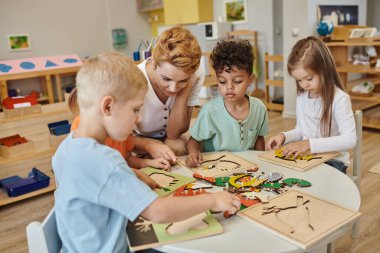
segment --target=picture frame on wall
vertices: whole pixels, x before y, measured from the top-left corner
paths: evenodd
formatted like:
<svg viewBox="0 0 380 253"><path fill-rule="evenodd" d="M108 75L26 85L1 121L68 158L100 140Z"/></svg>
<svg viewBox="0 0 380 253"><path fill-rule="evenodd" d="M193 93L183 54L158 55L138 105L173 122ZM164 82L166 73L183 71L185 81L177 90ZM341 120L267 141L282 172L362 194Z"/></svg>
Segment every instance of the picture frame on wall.
<svg viewBox="0 0 380 253"><path fill-rule="evenodd" d="M334 26L341 25L358 25L359 19L359 14L358 5L318 5L317 8L317 22L319 22L323 20L327 20L331 22Z"/></svg>
<svg viewBox="0 0 380 253"><path fill-rule="evenodd" d="M12 35L8 35L8 41L9 51L13 52L14 51L27 51L31 50L31 44L30 35L28 34L10 34Z"/></svg>
<svg viewBox="0 0 380 253"><path fill-rule="evenodd" d="M247 4L246 0L225 0L224 3L224 11L225 21L230 22L234 24L239 24L248 22L247 21Z"/></svg>

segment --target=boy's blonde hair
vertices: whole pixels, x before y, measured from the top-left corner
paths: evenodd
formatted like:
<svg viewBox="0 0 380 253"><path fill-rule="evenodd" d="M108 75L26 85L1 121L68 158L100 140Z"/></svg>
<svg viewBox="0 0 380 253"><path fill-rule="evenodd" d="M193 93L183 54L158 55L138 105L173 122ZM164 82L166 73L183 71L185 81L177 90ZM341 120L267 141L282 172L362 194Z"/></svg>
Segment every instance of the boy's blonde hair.
<svg viewBox="0 0 380 253"><path fill-rule="evenodd" d="M200 64L201 53L201 49L197 40L192 33L186 29L182 27L177 26L164 31L159 37L156 44L153 54L154 63L158 65L162 62L167 62L171 64L185 72L185 73L192 74L197 70Z"/></svg>
<svg viewBox="0 0 380 253"><path fill-rule="evenodd" d="M77 94L75 98L75 90L73 93L74 97L71 96L69 104L72 105L77 101L80 111L83 111L91 108L94 104L102 99L106 95L111 95L118 101L125 101L134 97L139 90L147 90L147 81L144 75L134 63L134 62L124 55L119 53L111 52L107 53L104 53L86 60L76 76Z"/></svg>

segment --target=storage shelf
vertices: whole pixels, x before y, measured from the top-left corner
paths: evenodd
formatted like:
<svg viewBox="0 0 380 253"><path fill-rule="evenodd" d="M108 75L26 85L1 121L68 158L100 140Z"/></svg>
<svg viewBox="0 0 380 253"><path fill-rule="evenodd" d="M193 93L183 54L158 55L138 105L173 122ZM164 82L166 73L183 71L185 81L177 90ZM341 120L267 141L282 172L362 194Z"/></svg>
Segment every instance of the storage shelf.
<svg viewBox="0 0 380 253"><path fill-rule="evenodd" d="M365 110L376 106L380 104L379 102L375 101L367 101L363 99L353 99L352 101L352 105L353 111L360 110L364 111Z"/></svg>
<svg viewBox="0 0 380 253"><path fill-rule="evenodd" d="M12 118L5 118L4 113L0 113L0 137L10 136L15 134L19 134L29 139L35 143L35 151L31 153L11 158L0 157L0 178L5 178L17 175L21 177L26 177L33 167L37 168L51 178L49 186L45 188L26 194L16 197L8 197L6 193L2 188L0 191L0 206L5 205L52 191L55 189L55 180L52 172L51 159L57 148L56 146L51 146L49 140L50 134L47 125L49 123L64 120L72 120L73 116L64 102L57 103L42 105L42 112L25 116Z"/></svg>
<svg viewBox="0 0 380 253"><path fill-rule="evenodd" d="M363 78L359 79L353 80L347 82L347 87L351 87L350 88L358 84L360 84L366 82L371 82L375 85L376 85L380 84L380 78Z"/></svg>
<svg viewBox="0 0 380 253"><path fill-rule="evenodd" d="M337 65L336 68L345 86L348 91L352 90L353 86L361 83L370 81L376 85L380 85L380 67L375 68L368 65L353 65L347 60L350 56L349 47L354 46L374 46L379 56L380 52L380 37L372 37L370 38L349 38L348 41L342 42L328 42L325 44L329 47ZM363 110L363 127L367 127L376 129L380 129L380 99L379 86L376 86L373 96L362 96L355 94L350 94L353 110ZM364 78L348 81L349 73L363 74Z"/></svg>
<svg viewBox="0 0 380 253"><path fill-rule="evenodd" d="M274 110L283 111L284 107L284 105L283 104L271 103L266 103L266 105L267 109L272 110Z"/></svg>
<svg viewBox="0 0 380 253"><path fill-rule="evenodd" d="M373 74L378 74L380 73L380 69L379 67L375 68L370 68L369 65L357 65L349 64L346 64L338 66L336 68L338 72L348 73L349 72L354 73Z"/></svg>
<svg viewBox="0 0 380 253"><path fill-rule="evenodd" d="M349 41L347 42L329 42L325 43L327 46L332 47L342 46L346 47L353 46L380 46L380 41L373 41L375 42L367 41Z"/></svg>
<svg viewBox="0 0 380 253"><path fill-rule="evenodd" d="M283 87L284 85L284 84L283 80L270 80L266 79L265 81L265 85L268 86Z"/></svg>
<svg viewBox="0 0 380 253"><path fill-rule="evenodd" d="M56 188L56 184L54 176L52 172L44 172L46 175L50 177L50 181L49 186L32 192L15 197L9 197L4 189L0 189L0 206L8 205L9 204L22 200L32 197L36 196L49 192L54 191Z"/></svg>
<svg viewBox="0 0 380 253"><path fill-rule="evenodd" d="M365 111L364 110L363 117L363 126L366 127L380 130L380 107L378 106Z"/></svg>
<svg viewBox="0 0 380 253"><path fill-rule="evenodd" d="M282 80L270 79L269 70L269 63L272 62L272 63L277 62L283 62L283 56L281 55L270 55L267 53L265 53L265 103L268 110L272 110L283 111L284 107L284 105L283 104L273 103L272 97L270 95L270 87L283 87L284 85L284 81Z"/></svg>

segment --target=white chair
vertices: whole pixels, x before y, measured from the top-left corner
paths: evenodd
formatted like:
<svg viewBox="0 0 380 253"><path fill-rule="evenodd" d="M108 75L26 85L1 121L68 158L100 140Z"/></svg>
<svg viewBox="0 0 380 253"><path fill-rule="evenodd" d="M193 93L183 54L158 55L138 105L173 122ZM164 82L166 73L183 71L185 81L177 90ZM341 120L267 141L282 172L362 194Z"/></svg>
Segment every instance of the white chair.
<svg viewBox="0 0 380 253"><path fill-rule="evenodd" d="M62 243L60 238L58 234L54 208L53 208L45 219L42 223L38 222L32 222L28 225L26 229L29 253L59 253L62 247Z"/></svg>
<svg viewBox="0 0 380 253"><path fill-rule="evenodd" d="M356 110L354 114L356 129L357 143L355 149L354 147L353 155L353 159L352 174L350 177L357 186L360 193L361 187L361 170L362 172L361 166L362 134L362 111L360 110ZM352 230L352 237L356 239L359 235L359 220L354 223Z"/></svg>
<svg viewBox="0 0 380 253"><path fill-rule="evenodd" d="M361 110L357 110L354 112L354 116L356 128L357 143L353 151L353 156L352 175L348 175L353 181L356 185L360 193L361 185L360 187L361 181L361 159L362 137L362 112ZM352 238L356 238L359 237L359 220L357 220L353 225L351 234ZM335 251L335 240L334 242L329 243L327 252L330 253L334 253Z"/></svg>

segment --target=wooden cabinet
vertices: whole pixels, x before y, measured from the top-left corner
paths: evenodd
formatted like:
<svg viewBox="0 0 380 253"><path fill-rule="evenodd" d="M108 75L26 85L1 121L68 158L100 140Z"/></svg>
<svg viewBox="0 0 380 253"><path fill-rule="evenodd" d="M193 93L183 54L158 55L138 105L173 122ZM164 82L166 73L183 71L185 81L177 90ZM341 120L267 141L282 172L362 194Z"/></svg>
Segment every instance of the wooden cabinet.
<svg viewBox="0 0 380 253"><path fill-rule="evenodd" d="M338 71L348 93L354 85L367 81L370 81L375 84L375 92L373 96L363 96L351 95L353 110L363 110L363 126L376 129L380 129L380 68L371 67L368 65L353 65L348 60L349 56L349 48L352 47L372 46L376 48L378 57L380 54L380 41L373 41L364 37L363 39L357 39L353 41L343 42L331 42L325 43L331 51L336 63ZM351 73L359 74L363 77L355 80L349 80L348 75Z"/></svg>
<svg viewBox="0 0 380 253"><path fill-rule="evenodd" d="M76 55L60 55L62 56L40 57L25 59L20 59L4 61L0 61L0 104L8 95L9 82L15 80L22 80L35 78L39 78L41 86L42 93L47 95L45 97L41 98L37 101L42 102L46 101L49 103L55 103L54 92L54 84L57 95L58 102L63 102L63 97L61 79L64 76L75 76L82 64L81 59Z"/></svg>
<svg viewBox="0 0 380 253"><path fill-rule="evenodd" d="M163 0L136 0L137 11L140 12L145 12L162 9L163 7Z"/></svg>
<svg viewBox="0 0 380 253"><path fill-rule="evenodd" d="M7 193L2 188L0 191L0 207L18 201L55 190L56 186L54 176L52 172L51 159L54 154L57 147L50 145L49 138L50 134L47 124L53 122L64 120L72 120L72 115L65 102L61 102L42 106L42 112L38 114L34 114L26 116L14 118L5 118L4 113L0 113L0 138L17 134L19 134L34 142L35 146L35 151L30 153L11 158L7 158L0 156L0 179L14 176L27 177L27 174L35 167L50 177L50 183L48 187L15 197L8 197Z"/></svg>
<svg viewBox="0 0 380 253"><path fill-rule="evenodd" d="M165 23L166 25L185 24L193 23L206 22L213 21L213 0L164 0L164 5Z"/></svg>
<svg viewBox="0 0 380 253"><path fill-rule="evenodd" d="M270 95L270 87L281 87L285 86L283 80L281 80L271 79L270 75L269 74L269 66L270 62L283 62L283 56L281 55L270 55L267 53L265 53L265 89L266 87L265 96L265 100L267 109L272 110L284 111L283 110L284 105L279 103L273 103L274 99Z"/></svg>

